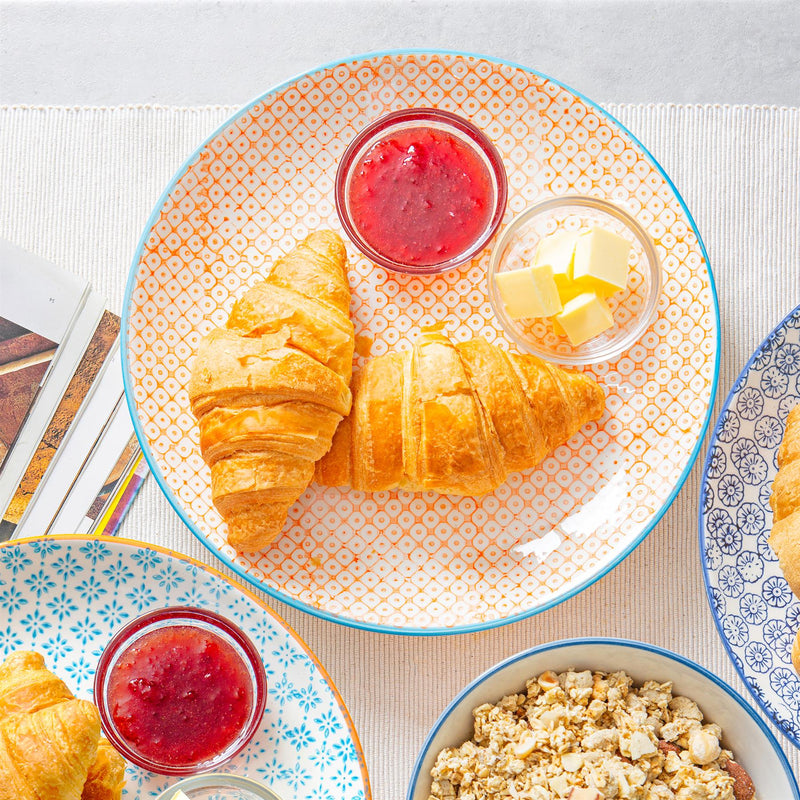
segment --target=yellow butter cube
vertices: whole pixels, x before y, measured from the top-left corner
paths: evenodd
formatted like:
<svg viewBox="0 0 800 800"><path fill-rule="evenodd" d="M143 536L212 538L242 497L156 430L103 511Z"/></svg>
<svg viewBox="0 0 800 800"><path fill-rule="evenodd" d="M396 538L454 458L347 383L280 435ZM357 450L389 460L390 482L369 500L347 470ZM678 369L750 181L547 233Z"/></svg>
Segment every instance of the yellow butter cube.
<svg viewBox="0 0 800 800"><path fill-rule="evenodd" d="M554 333L558 336L566 337L566 333L558 321L557 315L550 318Z"/></svg>
<svg viewBox="0 0 800 800"><path fill-rule="evenodd" d="M628 275L628 261L631 245L629 240L601 227L594 227L579 236L575 245L572 270L573 279L590 278L621 289L627 285Z"/></svg>
<svg viewBox="0 0 800 800"><path fill-rule="evenodd" d="M620 287L618 287L597 279L589 277L583 277L558 286L559 297L563 305L580 294L591 292L604 299L608 298L620 291Z"/></svg>
<svg viewBox="0 0 800 800"><path fill-rule="evenodd" d="M613 315L605 300L590 292L585 292L570 300L565 304L561 313L555 315L554 319L575 347L614 326Z"/></svg>
<svg viewBox="0 0 800 800"><path fill-rule="evenodd" d="M574 250L578 236L577 232L560 231L547 236L540 241L535 252L534 261L535 265L549 264L552 268L554 277L559 291L572 279L572 267Z"/></svg>
<svg viewBox="0 0 800 800"><path fill-rule="evenodd" d="M557 313L563 309L550 265L540 265L496 274L496 284L507 313L511 319L546 317Z"/></svg>

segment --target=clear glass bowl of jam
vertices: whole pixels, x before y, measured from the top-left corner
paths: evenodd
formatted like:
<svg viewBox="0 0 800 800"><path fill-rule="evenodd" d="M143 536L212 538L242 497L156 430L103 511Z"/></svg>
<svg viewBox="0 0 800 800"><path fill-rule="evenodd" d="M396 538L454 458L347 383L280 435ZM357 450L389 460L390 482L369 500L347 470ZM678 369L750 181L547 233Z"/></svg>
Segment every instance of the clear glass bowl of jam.
<svg viewBox="0 0 800 800"><path fill-rule="evenodd" d="M616 359L639 340L655 319L662 288L662 269L654 243L640 223L622 207L604 199L578 195L547 198L521 212L503 229L494 246L487 273L489 301L496 319L510 339L521 349L549 361L570 366L588 365ZM499 292L496 277L500 273L527 267L534 263L537 249L542 241L555 235L583 233L593 228L602 228L630 242L627 285L606 299L613 317L613 325L598 335L576 345L547 317L511 319Z"/></svg>
<svg viewBox="0 0 800 800"><path fill-rule="evenodd" d="M486 135L470 121L449 112L428 108L411 108L388 113L365 127L348 146L338 166L335 191L336 206L342 224L351 241L373 262L396 271L415 274L439 273L471 260L483 250L500 225L507 202L507 178L500 154Z"/></svg>
<svg viewBox="0 0 800 800"><path fill-rule="evenodd" d="M114 635L101 656L95 676L94 695L105 735L125 758L142 768L164 775L188 775L215 770L242 750L260 727L267 696L267 678L258 650L239 627L216 613L194 607L174 607L151 611L135 619Z"/></svg>
<svg viewBox="0 0 800 800"><path fill-rule="evenodd" d="M249 778L221 773L213 773L186 778L163 792L156 800L173 800L180 790L190 800L282 800L279 796L263 783Z"/></svg>

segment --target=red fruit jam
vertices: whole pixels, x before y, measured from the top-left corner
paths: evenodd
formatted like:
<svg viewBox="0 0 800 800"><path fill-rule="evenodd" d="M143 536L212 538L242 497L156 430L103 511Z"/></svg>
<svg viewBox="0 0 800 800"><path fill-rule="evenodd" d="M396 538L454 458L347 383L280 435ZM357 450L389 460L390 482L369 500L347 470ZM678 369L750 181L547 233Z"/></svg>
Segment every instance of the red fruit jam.
<svg viewBox="0 0 800 800"><path fill-rule="evenodd" d="M233 647L216 634L198 627L177 625L155 629L146 633L122 653L112 671L108 686L108 705L120 735L141 755L158 763L176 766L201 763L223 752L237 737L248 720L254 699L247 667Z"/></svg>
<svg viewBox="0 0 800 800"><path fill-rule="evenodd" d="M446 131L430 127L411 127L394 131L374 144L354 166L349 184L348 205L353 224L365 241L376 251L392 261L421 267L439 264L457 256L469 248L486 229L494 213L494 189L489 169L476 151L456 136Z"/></svg>

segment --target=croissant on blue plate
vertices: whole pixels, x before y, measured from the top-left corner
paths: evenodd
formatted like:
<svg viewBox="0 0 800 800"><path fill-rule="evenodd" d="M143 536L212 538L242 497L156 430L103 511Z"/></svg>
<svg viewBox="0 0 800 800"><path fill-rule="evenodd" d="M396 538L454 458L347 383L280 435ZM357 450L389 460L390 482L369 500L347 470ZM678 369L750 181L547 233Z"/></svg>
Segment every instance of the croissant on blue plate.
<svg viewBox="0 0 800 800"><path fill-rule="evenodd" d="M125 761L101 735L99 715L94 705L86 700L77 700L63 681L46 667L44 659L38 652L19 651L10 654L0 665L0 800L120 800L124 784Z"/></svg>

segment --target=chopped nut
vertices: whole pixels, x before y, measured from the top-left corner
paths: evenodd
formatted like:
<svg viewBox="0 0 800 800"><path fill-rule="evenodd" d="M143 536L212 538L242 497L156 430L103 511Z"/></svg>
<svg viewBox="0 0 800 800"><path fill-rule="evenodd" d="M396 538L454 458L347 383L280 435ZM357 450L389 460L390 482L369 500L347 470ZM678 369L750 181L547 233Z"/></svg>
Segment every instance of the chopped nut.
<svg viewBox="0 0 800 800"><path fill-rule="evenodd" d="M612 728L600 729L590 734L584 738L582 743L584 747L590 750L597 750L616 751L619 740L619 733L617 729Z"/></svg>
<svg viewBox="0 0 800 800"><path fill-rule="evenodd" d="M561 760L561 767L567 772L576 772L583 766L584 760L583 756L579 753L567 753L562 755Z"/></svg>
<svg viewBox="0 0 800 800"><path fill-rule="evenodd" d="M635 731L631 736L628 745L628 751L627 755L634 761L636 761L643 757L657 752L657 746L653 743L648 735L641 731Z"/></svg>
<svg viewBox="0 0 800 800"><path fill-rule="evenodd" d="M668 706L675 717L680 717L702 721L703 715L696 703L690 699L683 696L676 696L669 702Z"/></svg>
<svg viewBox="0 0 800 800"><path fill-rule="evenodd" d="M714 761L719 757L721 750L717 737L703 730L696 730L689 733L688 750L690 759L696 764L704 766Z"/></svg>
<svg viewBox="0 0 800 800"><path fill-rule="evenodd" d="M536 739L532 733L528 733L527 735L523 735L523 738L514 745L513 750L515 756L520 759L525 758L533 752L536 748Z"/></svg>
<svg viewBox="0 0 800 800"><path fill-rule="evenodd" d="M552 792L561 797L565 796L569 788L566 777L563 773L554 777L549 780L549 786Z"/></svg>
<svg viewBox="0 0 800 800"><path fill-rule="evenodd" d="M569 800L603 800L603 796L597 789L591 788L583 788L573 787L566 799Z"/></svg>
<svg viewBox="0 0 800 800"><path fill-rule="evenodd" d="M736 762L729 759L725 766L726 771L734 778L733 793L736 800L751 800L755 794L755 787L748 773Z"/></svg>
<svg viewBox="0 0 800 800"><path fill-rule="evenodd" d="M658 745L658 749L665 753L671 752L673 753L680 754L681 748L673 743L663 740L659 740Z"/></svg>
<svg viewBox="0 0 800 800"><path fill-rule="evenodd" d="M563 716L563 708L552 708L540 715L539 719L550 729L553 729Z"/></svg>
<svg viewBox="0 0 800 800"><path fill-rule="evenodd" d="M559 682L557 674L552 671L546 671L540 675L537 681L540 687L545 691L559 687Z"/></svg>

